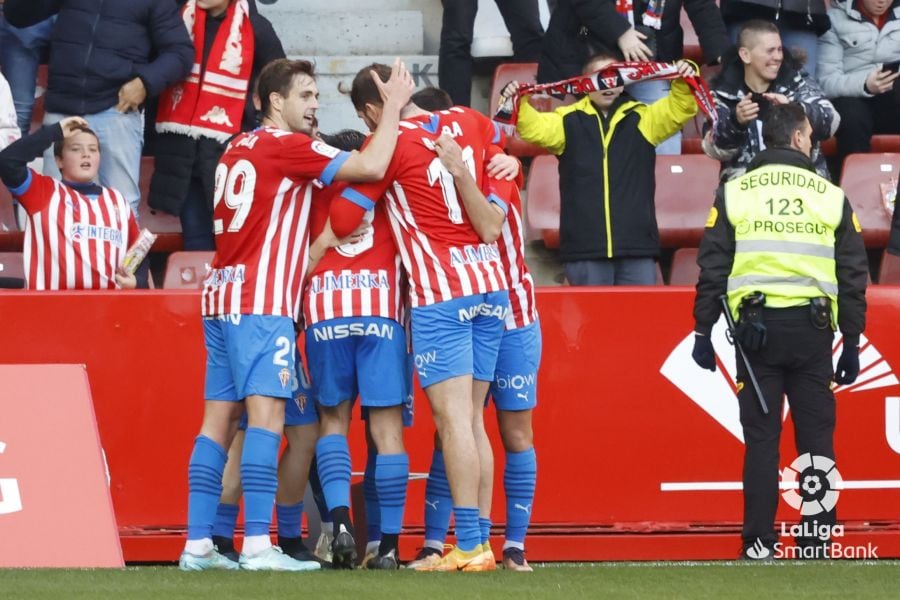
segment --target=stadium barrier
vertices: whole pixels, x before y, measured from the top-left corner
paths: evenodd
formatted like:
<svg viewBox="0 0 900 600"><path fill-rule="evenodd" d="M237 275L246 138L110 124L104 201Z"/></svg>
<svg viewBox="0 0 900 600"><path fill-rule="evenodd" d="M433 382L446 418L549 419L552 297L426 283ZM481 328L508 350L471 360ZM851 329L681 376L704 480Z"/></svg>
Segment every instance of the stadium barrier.
<svg viewBox="0 0 900 600"><path fill-rule="evenodd" d="M124 563L86 372L82 365L35 364L31 365L0 365L0 520L0 567L123 567Z"/></svg>
<svg viewBox="0 0 900 600"><path fill-rule="evenodd" d="M539 477L528 547L532 560L623 560L732 558L737 554L742 506L740 483L743 450L734 391L734 357L720 324L713 335L722 368L714 374L697 368L690 359L693 290L678 287L649 289L540 288L538 298L544 342L535 425ZM87 368L101 440L108 461L111 495L126 561L175 560L182 546L186 518L187 462L202 414L204 357L198 292L161 290L127 293L102 292L10 293L0 294L0 364L84 363ZM892 368L900 365L900 287L876 286L869 289L869 318L861 354L862 372L856 384L837 388L838 418L836 437L837 466L845 482L837 500L838 516L845 526L845 544L875 544L881 556L900 556L900 387ZM412 470L401 555L406 560L422 540L424 478L429 466L433 427L422 391L417 392L415 426L406 434ZM487 418L497 458L493 516L495 541L500 541L505 510L502 489L503 456L492 408ZM365 456L362 429L357 421L350 432L354 472L363 471ZM789 467L796 458L789 413L782 438L782 467ZM42 442L48 461L65 460L67 452L51 442L55 433L47 432ZM799 511L780 500L778 520L795 523ZM49 375L32 380L35 389L49 384ZM11 422L0 417L0 440ZM7 471L0 455L0 477L16 477ZM55 491L54 502L67 502L67 494Z"/></svg>

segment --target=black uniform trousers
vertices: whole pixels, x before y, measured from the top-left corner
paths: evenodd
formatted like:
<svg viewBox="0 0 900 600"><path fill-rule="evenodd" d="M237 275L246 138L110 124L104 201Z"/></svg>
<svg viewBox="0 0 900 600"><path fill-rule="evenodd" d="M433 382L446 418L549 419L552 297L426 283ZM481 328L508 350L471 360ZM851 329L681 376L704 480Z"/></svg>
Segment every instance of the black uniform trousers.
<svg viewBox="0 0 900 600"><path fill-rule="evenodd" d="M478 7L478 0L442 0L443 13L439 55L439 86L450 95L455 105L470 106L473 63L471 52L475 19ZM540 20L538 0L495 0L512 40L515 62L537 62L541 51L541 42L544 31Z"/></svg>
<svg viewBox="0 0 900 600"><path fill-rule="evenodd" d="M745 442L745 454L743 474L744 516L742 535L744 548L749 548L758 540L771 549L779 538L773 526L779 501L779 443L782 426L783 396L787 396L794 425L797 456L807 453L834 459L835 398L830 386L833 376L832 353L833 331L829 328L822 330L813 327L808 306L793 308L763 310L768 340L759 352L746 352L769 409L769 415L764 415L740 355L737 361L737 380L742 386L738 393L740 416ZM835 524L836 512L832 510L815 515L802 517L801 521L831 525ZM814 538L797 538L797 544L802 546L822 544L821 540ZM820 472L824 487L818 494L819 499L828 488ZM796 490L806 499L802 490Z"/></svg>

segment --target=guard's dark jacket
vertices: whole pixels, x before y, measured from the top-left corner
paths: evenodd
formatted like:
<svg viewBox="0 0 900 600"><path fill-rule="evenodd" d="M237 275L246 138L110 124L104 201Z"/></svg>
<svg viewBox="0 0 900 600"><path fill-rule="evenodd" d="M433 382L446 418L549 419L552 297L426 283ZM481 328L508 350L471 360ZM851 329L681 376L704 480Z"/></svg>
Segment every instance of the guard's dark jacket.
<svg viewBox="0 0 900 600"><path fill-rule="evenodd" d="M706 228L701 242L697 261L701 269L700 279L697 284L694 308L695 331L708 336L721 313L720 296L726 293L727 281L732 269L735 251L735 232L727 216L723 184L718 188L715 204L718 215L714 222ZM838 285L838 318L840 330L849 342L857 340L865 327L866 300L865 296L868 274L868 261L862 237L854 224L852 208L845 196L842 219L835 233L835 257ZM765 165L780 164L815 171L811 162L806 156L796 150L783 148L772 148L761 151L750 164L748 171Z"/></svg>

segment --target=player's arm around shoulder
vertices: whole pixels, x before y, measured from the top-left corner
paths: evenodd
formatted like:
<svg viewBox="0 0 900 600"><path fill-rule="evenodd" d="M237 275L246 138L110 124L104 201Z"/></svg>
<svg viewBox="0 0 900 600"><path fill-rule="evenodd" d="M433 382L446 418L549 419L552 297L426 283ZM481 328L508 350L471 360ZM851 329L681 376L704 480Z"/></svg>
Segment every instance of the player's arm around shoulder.
<svg viewBox="0 0 900 600"><path fill-rule="evenodd" d="M681 78L696 75L694 67L687 61L681 60L676 63L681 77L673 81L668 95L649 105L643 110L639 124L639 128L646 139L653 145L657 145L684 127L698 112L698 106L688 84Z"/></svg>
<svg viewBox="0 0 900 600"><path fill-rule="evenodd" d="M397 144L400 113L409 103L414 86L413 79L403 63L398 58L394 63L389 80L383 83L374 70L371 74L379 90L383 101L381 118L370 141L361 152L355 152L348 158L337 172L335 178L340 181L363 182L380 180L385 176Z"/></svg>
<svg viewBox="0 0 900 600"><path fill-rule="evenodd" d="M435 150L444 167L450 172L462 199L465 210L473 227L481 240L486 243L492 243L500 237L507 210L507 204L495 196L485 197L478 185L476 179L469 170L462 157L462 150L453 138L447 135L443 135L435 141Z"/></svg>

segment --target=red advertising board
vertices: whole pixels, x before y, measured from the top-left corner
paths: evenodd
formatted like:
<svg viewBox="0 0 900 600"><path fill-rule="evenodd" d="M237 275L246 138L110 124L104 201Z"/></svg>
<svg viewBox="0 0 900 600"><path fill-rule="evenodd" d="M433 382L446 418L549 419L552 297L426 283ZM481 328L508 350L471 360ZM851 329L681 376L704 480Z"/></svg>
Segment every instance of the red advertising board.
<svg viewBox="0 0 900 600"><path fill-rule="evenodd" d="M0 538L0 567L120 567L124 565L85 369L82 365L45 365L0 365Z"/></svg>
<svg viewBox="0 0 900 600"><path fill-rule="evenodd" d="M713 336L724 369L711 373L697 368L690 359L693 291L686 288L602 289L540 289L538 296L544 342L535 425L539 472L528 557L541 560L733 558L738 549L742 502L739 486L743 451L732 378L734 358L719 325ZM0 295L0 315L16 315L0 328L0 363L80 362L87 365L100 434L109 463L112 495L126 560L175 560L183 540L186 513L187 459L201 419L204 355L197 292L154 291L129 293L12 293ZM900 288L874 286L869 291L869 316L861 357L863 369L858 383L836 389L838 408L836 439L837 465L845 483L836 507L850 540L876 542L882 556L900 556L900 387L892 369L900 364ZM406 436L413 474L428 473L433 428L424 395L417 393L416 423ZM423 479L411 480L405 522L411 534L401 549L404 557L417 545L423 522ZM497 460L493 520L501 536L504 507L502 491L503 454L495 428L492 434ZM796 460L789 408L782 438L782 469ZM352 432L353 471L363 471L365 456L362 432L356 424ZM789 523L797 520L798 511L781 501L777 518Z"/></svg>

